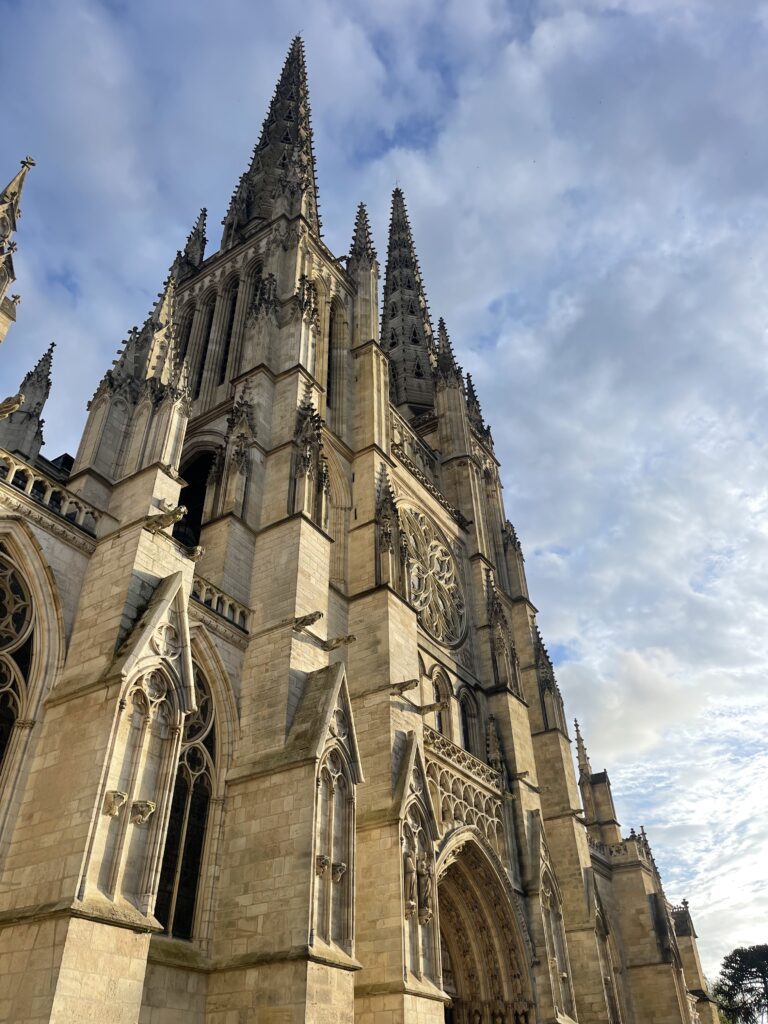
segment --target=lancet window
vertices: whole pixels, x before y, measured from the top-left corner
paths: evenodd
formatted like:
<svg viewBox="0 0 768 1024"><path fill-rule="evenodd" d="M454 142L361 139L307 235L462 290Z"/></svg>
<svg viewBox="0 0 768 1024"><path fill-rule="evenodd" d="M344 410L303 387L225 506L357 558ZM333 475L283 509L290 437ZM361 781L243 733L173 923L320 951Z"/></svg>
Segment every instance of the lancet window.
<svg viewBox="0 0 768 1024"><path fill-rule="evenodd" d="M461 742L464 749L471 753L476 754L477 750L477 741L476 736L478 720L477 708L474 700L466 690L460 697L459 702L461 733Z"/></svg>
<svg viewBox="0 0 768 1024"><path fill-rule="evenodd" d="M326 402L329 407L332 405L333 387L333 356L334 344L336 340L335 331L336 318L337 316L335 303L330 304L327 341L327 363L326 386Z"/></svg>
<svg viewBox="0 0 768 1024"><path fill-rule="evenodd" d="M560 903L551 879L547 876L542 882L542 909L548 958L550 966L550 974L554 998L557 1012L573 1017L574 1011L574 1004L564 926Z"/></svg>
<svg viewBox="0 0 768 1024"><path fill-rule="evenodd" d="M34 639L34 611L30 593L24 580L8 556L4 548L0 544L0 773L11 745L15 727L27 709L29 677Z"/></svg>
<svg viewBox="0 0 768 1024"><path fill-rule="evenodd" d="M219 386L225 382L230 352L233 338L239 288L239 282L235 281L227 295L227 309L222 340L222 347L217 382Z"/></svg>
<svg viewBox="0 0 768 1024"><path fill-rule="evenodd" d="M200 876L204 854L207 825L216 769L216 734L215 713L210 689L199 666L194 665L197 710L187 717L184 726L156 903L155 914L169 936L189 940L193 937Z"/></svg>
<svg viewBox="0 0 768 1024"><path fill-rule="evenodd" d="M196 399L200 396L205 368L207 352L211 336L215 307L215 297L211 297L203 311L197 371L193 393L193 398Z"/></svg>
<svg viewBox="0 0 768 1024"><path fill-rule="evenodd" d="M194 308L190 307L185 312L182 317L179 331L178 346L179 360L183 361L188 352L194 316Z"/></svg>
<svg viewBox="0 0 768 1024"><path fill-rule="evenodd" d="M317 937L329 944L333 943L351 954L352 948L352 935L354 828L354 789L346 759L340 748L334 747L324 757L317 779L318 793L317 808L315 869L316 873L314 930Z"/></svg>

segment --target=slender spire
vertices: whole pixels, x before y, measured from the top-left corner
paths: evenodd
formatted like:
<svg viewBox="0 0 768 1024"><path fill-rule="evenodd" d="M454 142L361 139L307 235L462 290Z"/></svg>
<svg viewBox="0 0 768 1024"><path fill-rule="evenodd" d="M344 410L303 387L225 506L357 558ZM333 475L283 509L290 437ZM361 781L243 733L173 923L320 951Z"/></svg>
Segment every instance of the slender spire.
<svg viewBox="0 0 768 1024"><path fill-rule="evenodd" d="M188 237L183 252L179 253L180 272L184 274L198 269L203 262L207 240L206 231L207 210L204 206L200 212L197 220Z"/></svg>
<svg viewBox="0 0 768 1024"><path fill-rule="evenodd" d="M576 743L577 747L577 761L580 773L580 777L585 776L588 778L592 773L592 769L579 726L578 720L574 719Z"/></svg>
<svg viewBox="0 0 768 1024"><path fill-rule="evenodd" d="M11 238L12 234L16 231L16 224L21 215L20 200L24 183L28 170L35 165L35 161L28 156L22 160L20 169L0 194L0 247L4 251Z"/></svg>
<svg viewBox="0 0 768 1024"><path fill-rule="evenodd" d="M369 267L377 261L377 256L373 243L371 230L366 205L361 202L358 206L355 223L352 242L349 254L347 268L351 271L364 264Z"/></svg>
<svg viewBox="0 0 768 1024"><path fill-rule="evenodd" d="M26 157L21 163L20 169L0 194L0 343L5 336L11 324L16 318L15 309L19 301L19 295L6 296L11 285L15 280L15 272L13 264L13 254L16 250L16 244L12 237L16 230L18 220L21 215L20 200L25 179L29 169L36 164L31 157Z"/></svg>
<svg viewBox="0 0 768 1024"><path fill-rule="evenodd" d="M438 340L437 347L436 380L440 382L462 386L463 382L463 373L457 362L444 319L440 317L438 324Z"/></svg>
<svg viewBox="0 0 768 1024"><path fill-rule="evenodd" d="M51 343L37 363L25 376L20 386L18 396L22 400L19 407L6 418L0 421L0 446L10 451L19 453L30 462L35 460L43 444L43 421L41 414L51 388L51 372L53 352L56 343Z"/></svg>
<svg viewBox="0 0 768 1024"><path fill-rule="evenodd" d="M381 345L389 354L390 362L394 367L393 378L396 382L397 405L406 405L416 414L431 408L434 401L434 388L432 373L436 357L432 326L409 221L402 191L397 188L393 191L381 331Z"/></svg>
<svg viewBox="0 0 768 1024"><path fill-rule="evenodd" d="M320 226L309 98L303 40L297 35L292 42L266 116L259 141L254 150L250 166L241 178L233 194L223 226L222 248L228 248L242 240L251 232L281 213L292 217L301 214L315 233L320 234Z"/></svg>

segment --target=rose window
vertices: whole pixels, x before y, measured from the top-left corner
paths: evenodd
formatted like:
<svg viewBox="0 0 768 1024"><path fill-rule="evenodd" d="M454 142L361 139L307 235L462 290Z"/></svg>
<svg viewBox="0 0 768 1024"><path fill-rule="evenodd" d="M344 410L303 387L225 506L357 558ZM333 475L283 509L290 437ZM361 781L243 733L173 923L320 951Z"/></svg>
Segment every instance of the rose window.
<svg viewBox="0 0 768 1024"><path fill-rule="evenodd" d="M425 514L415 509L401 506L399 510L402 533L406 543L409 599L417 611L419 620L424 629L438 641L450 646L458 645L464 637L466 626L466 613L456 560L446 541Z"/></svg>

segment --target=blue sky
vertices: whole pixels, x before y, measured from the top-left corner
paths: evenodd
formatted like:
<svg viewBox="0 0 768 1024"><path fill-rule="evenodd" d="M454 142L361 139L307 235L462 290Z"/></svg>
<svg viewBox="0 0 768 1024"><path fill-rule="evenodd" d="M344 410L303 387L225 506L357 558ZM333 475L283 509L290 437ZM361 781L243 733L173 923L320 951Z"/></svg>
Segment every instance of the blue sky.
<svg viewBox="0 0 768 1024"><path fill-rule="evenodd" d="M623 825L646 825L671 899L690 899L708 972L735 945L765 941L768 835L765 808L768 559L766 457L768 438L768 134L766 127L768 4L750 0L478 0L471 6L457 0L259 4L250 0L135 2L0 2L4 147L0 178L9 179L28 151L39 162L28 178L15 260L22 305L0 356L0 392L9 393L51 340L56 340L54 391L46 413L47 454L75 450L87 401L130 326L143 320L201 205L207 205L213 247L232 188L248 161L291 36L306 37L324 237L335 253L346 251L358 200L368 203L380 256L384 255L391 188L398 182L405 192L433 316L444 315L459 358L472 373L503 464L506 505L525 548L530 588L571 715L580 718L595 770L609 768Z"/></svg>

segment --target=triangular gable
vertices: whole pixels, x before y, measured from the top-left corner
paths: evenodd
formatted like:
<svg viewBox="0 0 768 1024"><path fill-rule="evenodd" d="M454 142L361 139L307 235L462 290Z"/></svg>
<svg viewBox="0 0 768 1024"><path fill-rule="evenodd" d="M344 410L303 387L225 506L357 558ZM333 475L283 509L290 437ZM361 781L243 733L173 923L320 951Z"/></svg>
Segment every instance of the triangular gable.
<svg viewBox="0 0 768 1024"><path fill-rule="evenodd" d="M145 658L161 656L178 681L181 709L183 713L195 710L196 704L187 608L182 586L183 574L179 571L161 580L154 592L147 607L120 648L117 657L110 670L110 674L119 674L125 679L141 669L141 663Z"/></svg>
<svg viewBox="0 0 768 1024"><path fill-rule="evenodd" d="M364 782L346 676L345 667L342 663L336 663L307 674L302 696L289 733L287 748L294 757L313 757L320 759L328 745L334 742L345 748L355 784Z"/></svg>
<svg viewBox="0 0 768 1024"><path fill-rule="evenodd" d="M406 750L401 762L395 793L394 808L399 819L403 821L409 804L415 800L423 810L432 840L437 841L439 837L439 830L428 786L425 765L415 732L410 730L406 735Z"/></svg>

